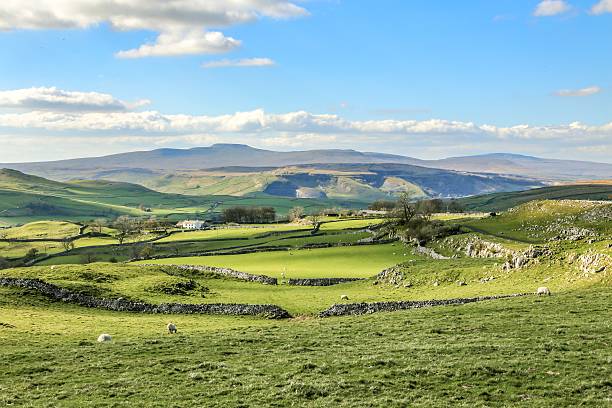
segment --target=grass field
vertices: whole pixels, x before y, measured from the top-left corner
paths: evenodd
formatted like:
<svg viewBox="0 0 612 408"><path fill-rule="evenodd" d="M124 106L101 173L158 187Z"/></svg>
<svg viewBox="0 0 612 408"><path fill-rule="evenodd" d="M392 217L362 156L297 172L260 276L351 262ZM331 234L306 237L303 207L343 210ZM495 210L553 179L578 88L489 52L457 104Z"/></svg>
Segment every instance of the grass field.
<svg viewBox="0 0 612 408"><path fill-rule="evenodd" d="M280 278L284 273L287 278L347 277L354 277L365 278L373 276L385 268L413 258L411 251L400 244L388 244L386 245L374 245L273 252L263 252L251 254L178 258L172 258L150 261L142 261L146 263L167 264L182 264L216 266L223 266L246 272L271 276Z"/></svg>
<svg viewBox="0 0 612 408"><path fill-rule="evenodd" d="M612 186L608 183L599 183L589 184L583 183L579 184L546 187L517 192L497 193L483 195L463 198L459 200L460 204L465 207L468 211L480 211L484 212L497 211L503 211L516 206L522 204L532 201L543 200L612 200Z"/></svg>
<svg viewBox="0 0 612 408"><path fill-rule="evenodd" d="M211 406L331 406L354 407L383 406L393 407L502 406L531 407L608 406L612 391L609 345L612 293L609 287L565 293L547 298L532 297L349 318L305 319L278 322L244 318L189 316L172 316L179 328L178 336L163 334L169 317L108 312L84 309L0 289L0 346L3 351L3 368L0 372L0 404L11 406ZM115 337L111 344L97 344L94 339L102 332L109 332Z"/></svg>
<svg viewBox="0 0 612 408"><path fill-rule="evenodd" d="M612 333L612 242L610 205L580 202L548 201L525 204L496 217L448 219L444 222L461 225L467 232L428 245L453 259L436 259L416 254L402 243L297 250L304 244L354 242L371 235L358 230L377 220L346 220L324 223L318 235L310 234L311 226L279 225L179 233L151 245L156 255L197 251L292 246L297 249L246 254L171 258L128 263L81 263L89 251L100 261L115 257L120 261L129 258L132 245L109 245L108 238L83 238L69 255L50 259L37 266L0 270L0 277L37 278L74 291L102 298L122 298L151 303L226 303L277 304L294 317L276 322L260 317L225 317L201 315L151 315L90 309L48 299L30 290L0 287L0 346L3 364L0 370L0 406L234 406L445 407L449 406L492 407L608 406L612 400L610 337ZM533 292L544 285L554 293L549 297L528 296L463 305L340 318L317 318L320 312L337 303L443 299ZM221 266L279 278L358 277L367 279L326 287L271 285L242 281L211 273L179 270L168 264ZM447 244L477 237L513 251L523 251L533 244L545 245L549 252L517 269L502 270L502 258L472 258ZM550 239L571 227L594 233L581 239ZM170 321L177 323L179 334L168 335L164 326ZM100 332L113 335L112 343L95 342ZM395 266L389 278L373 278L383 269ZM47 224L59 231L68 232L55 223Z"/></svg>
<svg viewBox="0 0 612 408"><path fill-rule="evenodd" d="M5 238L10 239L61 239L78 235L81 226L69 222L55 221L37 221L18 227L8 228L0 231Z"/></svg>
<svg viewBox="0 0 612 408"><path fill-rule="evenodd" d="M172 256L176 257L182 254L198 254L202 252L228 250L244 248L255 248L265 246L282 246L299 248L306 245L321 244L327 244L354 243L362 239L370 237L370 233L354 230L376 222L376 220L348 220L337 222L330 222L322 225L331 226L312 236L312 225L285 224L261 225L219 228L211 230L182 232L176 232L169 236L150 243L152 256ZM124 245L117 245L116 239L109 237L83 238L75 241L75 249L67 253L42 261L41 265L77 263L84 263L88 260L103 261L126 261L134 258L134 247L139 245L143 241L153 239L155 235L145 234L130 240ZM28 246L23 244L22 249L27 250Z"/></svg>
<svg viewBox="0 0 612 408"><path fill-rule="evenodd" d="M605 236L612 236L612 203L591 202L587 201L553 200L534 201L513 208L496 217L487 217L480 219L470 219L458 221L463 225L474 231L502 238L520 241L526 243L545 243L554 237L575 234L579 232L583 234L599 234Z"/></svg>

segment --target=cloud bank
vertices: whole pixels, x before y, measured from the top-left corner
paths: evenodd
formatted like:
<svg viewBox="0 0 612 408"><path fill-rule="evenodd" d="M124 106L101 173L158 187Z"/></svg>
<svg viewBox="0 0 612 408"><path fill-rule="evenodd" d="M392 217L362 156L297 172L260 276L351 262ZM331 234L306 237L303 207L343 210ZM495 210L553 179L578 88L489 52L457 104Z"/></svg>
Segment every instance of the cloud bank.
<svg viewBox="0 0 612 408"><path fill-rule="evenodd" d="M108 153L129 150L153 148L161 146L188 147L218 142L250 144L256 146L284 149L307 148L356 148L362 150L394 152L423 157L431 157L495 151L508 151L549 156L556 152L575 158L577 152L590 159L601 157L606 162L612 149L612 123L593 125L577 122L547 125L518 124L514 126L506 126L440 119L418 120L351 120L335 114L300 111L273 114L260 109L215 116L179 114L166 114L152 110L141 111L136 109L149 101L129 103L104 93L64 91L56 88L31 88L0 92L0 106L10 109L0 112L0 140L5 148L0 154L0 161L11 162L26 157L30 160L90 155L95 144L95 153ZM41 148L40 156L32 156L30 151ZM589 91L566 91L573 94L583 94ZM64 148L54 153L58 145Z"/></svg>
<svg viewBox="0 0 612 408"><path fill-rule="evenodd" d="M241 42L218 31L210 31L211 28L221 28L250 22L263 18L284 19L304 16L309 13L303 8L287 0L227 0L221 1L199 0L39 0L3 0L0 4L0 30L75 29L84 29L106 23L118 31L146 30L158 33L156 41L131 49L119 51L116 55L121 58L136 58L158 56L171 56L197 54L211 54L227 52L239 46Z"/></svg>
<svg viewBox="0 0 612 408"><path fill-rule="evenodd" d="M116 98L108 94L93 92L83 92L67 91L52 87L35 87L23 89L0 91L0 107L7 108L16 108L29 110L52 111L67 111L80 112L87 111L108 112L115 111L117 112L130 110L150 104L149 100L141 100L130 103Z"/></svg>

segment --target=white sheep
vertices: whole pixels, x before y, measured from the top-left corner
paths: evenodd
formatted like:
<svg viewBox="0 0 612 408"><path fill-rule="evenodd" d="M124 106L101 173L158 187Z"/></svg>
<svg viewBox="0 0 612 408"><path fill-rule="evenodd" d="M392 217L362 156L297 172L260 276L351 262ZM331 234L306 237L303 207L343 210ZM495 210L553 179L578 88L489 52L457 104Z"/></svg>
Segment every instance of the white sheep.
<svg viewBox="0 0 612 408"><path fill-rule="evenodd" d="M539 287L536 292L536 293L538 296L547 295L551 295L551 292L549 288L547 287Z"/></svg>
<svg viewBox="0 0 612 408"><path fill-rule="evenodd" d="M343 294L342 296L341 294L341 300L349 300L349 299L348 295Z"/></svg>
<svg viewBox="0 0 612 408"><path fill-rule="evenodd" d="M106 342L111 342L112 340L112 339L111 335L107 334L100 334L97 340L97 341L101 343Z"/></svg>
<svg viewBox="0 0 612 408"><path fill-rule="evenodd" d="M174 334L177 333L177 328L175 324L173 323L169 323L167 326L168 331L170 334Z"/></svg>

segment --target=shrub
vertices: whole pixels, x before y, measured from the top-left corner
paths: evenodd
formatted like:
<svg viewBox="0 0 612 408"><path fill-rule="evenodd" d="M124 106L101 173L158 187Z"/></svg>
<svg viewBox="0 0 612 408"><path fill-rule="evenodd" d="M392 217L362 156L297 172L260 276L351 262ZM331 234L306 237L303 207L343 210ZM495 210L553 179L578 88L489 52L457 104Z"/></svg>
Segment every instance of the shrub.
<svg viewBox="0 0 612 408"><path fill-rule="evenodd" d="M9 261L4 258L5 257L0 257L0 270L2 269L6 269L10 267L10 265Z"/></svg>

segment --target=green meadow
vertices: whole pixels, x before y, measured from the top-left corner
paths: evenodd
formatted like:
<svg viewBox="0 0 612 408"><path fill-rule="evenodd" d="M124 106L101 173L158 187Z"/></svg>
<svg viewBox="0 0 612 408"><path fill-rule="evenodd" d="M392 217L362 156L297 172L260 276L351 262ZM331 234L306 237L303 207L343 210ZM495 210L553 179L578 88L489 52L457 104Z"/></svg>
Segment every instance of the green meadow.
<svg viewBox="0 0 612 408"><path fill-rule="evenodd" d="M383 220L362 219L342 220L325 218L318 233L309 225L290 224L238 226L195 232L175 231L168 237L149 243L151 254L162 258L129 262L139 241L118 245L113 237L87 237L76 240L74 249L31 266L0 270L0 277L40 279L74 292L100 298L120 298L150 303L237 303L277 305L292 314L290 319L272 320L257 316L246 317L178 314L163 315L120 312L88 308L48 298L33 290L0 286L0 347L4 364L0 372L0 404L7 406L227 406L398 407L496 406L539 407L607 406L612 398L610 338L612 317L612 240L609 217L610 204L545 200L526 204L496 216L435 216L438 220L459 226L459 234L430 242L427 247L449 258L434 259L401 242L346 246L373 235L367 228ZM444 306L367 315L320 318L319 313L335 304L370 302L465 298L518 293L525 296L454 306ZM75 235L79 225L63 222L46 222L3 230L15 237L43 240L25 245L50 244L45 240ZM202 265L223 267L279 278L278 286L245 281L209 272L181 269L172 265ZM542 255L519 268L503 269L508 254L520 254L534 245L547 249ZM362 280L323 287L291 286L288 278L327 278L356 277ZM466 255L465 244L475 239L503 248L507 255L474 257ZM534 293L541 285L550 288L552 296L538 297ZM179 327L177 335L167 335L166 324L172 321ZM110 344L95 341L102 332L113 336ZM568 228L585 236L564 238ZM325 248L303 248L315 244L332 245ZM390 267L391 272L384 277L377 274ZM207 256L184 256L199 251ZM232 254L237 250L253 253Z"/></svg>

